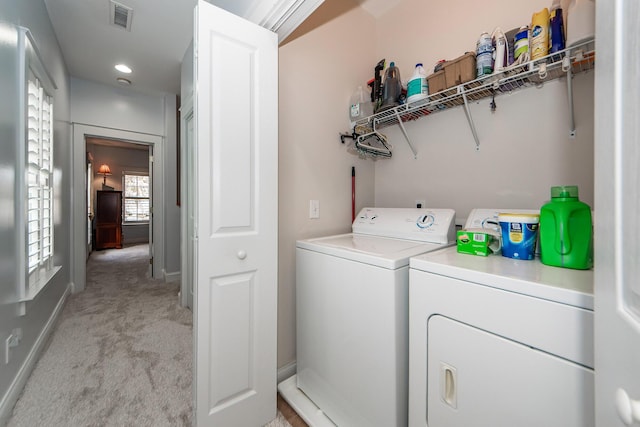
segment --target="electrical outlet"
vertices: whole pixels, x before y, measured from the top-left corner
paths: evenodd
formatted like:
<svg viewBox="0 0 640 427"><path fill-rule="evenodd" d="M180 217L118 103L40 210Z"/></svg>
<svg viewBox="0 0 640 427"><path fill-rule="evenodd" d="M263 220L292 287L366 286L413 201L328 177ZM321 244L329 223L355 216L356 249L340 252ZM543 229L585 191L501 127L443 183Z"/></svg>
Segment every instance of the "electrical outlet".
<svg viewBox="0 0 640 427"><path fill-rule="evenodd" d="M16 328L12 330L12 334L8 336L5 341L5 364L8 364L10 360L10 352L11 348L17 347L22 339L22 332L21 328Z"/></svg>
<svg viewBox="0 0 640 427"><path fill-rule="evenodd" d="M418 208L425 208L426 206L426 201L422 199L416 199L415 202L415 207Z"/></svg>

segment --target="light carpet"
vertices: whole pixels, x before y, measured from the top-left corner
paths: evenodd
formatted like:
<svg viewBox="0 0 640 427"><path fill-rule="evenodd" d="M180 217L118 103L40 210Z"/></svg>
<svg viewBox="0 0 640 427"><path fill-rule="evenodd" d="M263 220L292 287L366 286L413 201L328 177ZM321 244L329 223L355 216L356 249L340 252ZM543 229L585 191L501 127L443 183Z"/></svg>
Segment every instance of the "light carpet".
<svg viewBox="0 0 640 427"><path fill-rule="evenodd" d="M45 350L34 369L8 423L8 427L61 426L188 426L192 424L192 312L178 305L179 284L160 281L148 278L148 245L138 245L116 250L93 252L87 264L87 290L69 297ZM290 425L278 411L278 418L269 423L267 427L286 427Z"/></svg>

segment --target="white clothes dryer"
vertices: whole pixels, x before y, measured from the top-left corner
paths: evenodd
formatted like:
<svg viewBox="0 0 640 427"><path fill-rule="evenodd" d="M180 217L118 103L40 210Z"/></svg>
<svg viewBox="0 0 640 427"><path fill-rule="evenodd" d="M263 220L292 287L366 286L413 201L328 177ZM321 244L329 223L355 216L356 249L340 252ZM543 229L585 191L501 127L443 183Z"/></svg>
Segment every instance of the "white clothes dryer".
<svg viewBox="0 0 640 427"><path fill-rule="evenodd" d="M450 209L414 209L366 208L359 213L349 234L297 241L296 253L297 353L297 375L279 385L279 391L309 425L318 425L402 427L408 424L408 278L410 257L450 246L455 240L455 212Z"/></svg>
<svg viewBox="0 0 640 427"><path fill-rule="evenodd" d="M510 427L594 427L593 272L545 266L538 260L517 260L495 255L484 257L457 253L456 246L436 252L418 256L410 259L410 346L409 427L462 427L473 426Z"/></svg>

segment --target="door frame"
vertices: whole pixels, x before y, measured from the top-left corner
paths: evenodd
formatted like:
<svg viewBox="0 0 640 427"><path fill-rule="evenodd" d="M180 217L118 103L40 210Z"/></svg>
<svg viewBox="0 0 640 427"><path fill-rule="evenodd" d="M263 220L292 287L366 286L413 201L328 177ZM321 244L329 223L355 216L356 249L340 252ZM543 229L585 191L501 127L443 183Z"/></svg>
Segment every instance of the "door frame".
<svg viewBox="0 0 640 427"><path fill-rule="evenodd" d="M144 143L149 145L154 157L153 168L153 176L164 177L164 162L162 157L164 140L163 136L90 125L72 123L72 163L73 167L71 207L72 215L72 230L70 254L71 262L72 292L76 293L84 290L86 286L87 233L86 228L87 215L86 210L87 205L85 184L86 176L86 136L123 140L138 143ZM164 179L155 179L152 187L153 213L152 227L153 241L150 246L154 259L152 271L152 277L159 278L163 276L164 256Z"/></svg>
<svg viewBox="0 0 640 427"><path fill-rule="evenodd" d="M189 130L187 125L190 120L194 120L193 96L189 96L182 104L180 108L180 145L179 149L180 155L180 186L179 190L181 197L181 209L180 213L181 229L181 294L180 303L182 307L187 307L193 311L193 284L195 272L194 266L195 258L195 250L192 258L189 257L189 246L194 244L190 241L191 236L188 224L189 216L190 211L194 209L191 202L194 195L194 186L196 178L192 170L188 168L188 162L194 151L194 134L189 140L188 135Z"/></svg>
<svg viewBox="0 0 640 427"><path fill-rule="evenodd" d="M86 229L87 234L85 237L85 242L87 246L87 259L92 251L94 250L93 245L93 235L92 222L93 218L89 214L89 209L90 205L89 200L90 196L92 195L94 190L90 177L94 175L93 160L89 153L87 153L85 176L86 180L85 189L87 200L85 204L86 206L85 210L88 219Z"/></svg>
<svg viewBox="0 0 640 427"><path fill-rule="evenodd" d="M635 74L638 69L637 17L640 13L640 7L635 0L596 2L596 47L598 58L595 71L594 119L595 189L594 256L595 382L595 418L597 427L632 425L638 426L639 416L637 406L640 399L640 382L637 374L640 351L640 323L637 313L639 291L633 287L637 282L637 247L638 224L629 224L637 218L638 193L637 170L640 160L635 144L639 134L637 116L640 106L636 93L639 85Z"/></svg>

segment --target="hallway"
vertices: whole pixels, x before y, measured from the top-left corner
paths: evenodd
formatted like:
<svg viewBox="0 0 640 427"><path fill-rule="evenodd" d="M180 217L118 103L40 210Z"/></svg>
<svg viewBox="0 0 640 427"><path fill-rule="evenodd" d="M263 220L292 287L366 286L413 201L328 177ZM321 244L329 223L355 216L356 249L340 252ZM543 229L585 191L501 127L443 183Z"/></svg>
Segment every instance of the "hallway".
<svg viewBox="0 0 640 427"><path fill-rule="evenodd" d="M87 264L87 286L86 291L70 296L45 349L15 407L8 426L82 426L97 425L182 426L192 424L192 312L178 305L179 283L168 283L148 278L148 244L143 244L112 250L93 252Z"/></svg>

